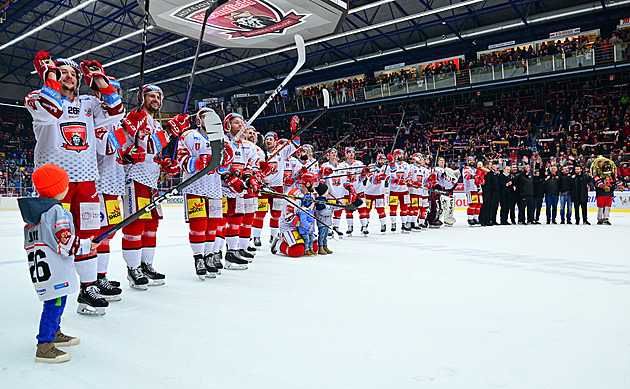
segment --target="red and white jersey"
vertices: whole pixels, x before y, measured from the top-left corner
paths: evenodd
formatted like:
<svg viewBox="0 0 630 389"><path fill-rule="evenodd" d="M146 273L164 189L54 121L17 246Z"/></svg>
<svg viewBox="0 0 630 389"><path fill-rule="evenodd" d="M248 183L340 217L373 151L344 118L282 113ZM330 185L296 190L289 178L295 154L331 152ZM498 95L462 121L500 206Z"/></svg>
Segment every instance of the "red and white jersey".
<svg viewBox="0 0 630 389"><path fill-rule="evenodd" d="M143 147L146 153L145 160L142 162L124 166L127 180L131 179L144 185L151 188L157 189L157 185L161 169L160 165L155 162L155 158L159 156L163 148L167 143L166 135L158 121L154 119L151 115L147 115L147 126L150 130L150 134L138 142L138 146ZM135 140L128 135L126 146L133 144Z"/></svg>
<svg viewBox="0 0 630 389"><path fill-rule="evenodd" d="M439 166L437 166L436 168L435 166L435 171L437 178L437 184L448 190L452 188L457 184L455 182L454 184L448 176L447 178L446 169Z"/></svg>
<svg viewBox="0 0 630 389"><path fill-rule="evenodd" d="M97 128L95 131L96 137L96 143L97 161L99 177L95 181L95 187L97 193L113 195L123 195L125 182L125 174L123 166L119 161L119 150L126 141L124 133L122 133L120 123L111 123Z"/></svg>
<svg viewBox="0 0 630 389"><path fill-rule="evenodd" d="M408 183L409 194L421 195L422 188L416 188L417 185L424 186L423 181L423 176L421 171L421 167L413 163L408 165L407 175L406 180Z"/></svg>
<svg viewBox="0 0 630 389"><path fill-rule="evenodd" d="M343 187L344 181L343 183L342 177L338 177L328 178L324 177L324 182L327 186L330 192L331 198L341 199L347 194L347 190ZM339 168L339 164L335 165L329 161L322 164L321 169L327 167L333 170ZM332 175L336 175L340 173L333 171Z"/></svg>
<svg viewBox="0 0 630 389"><path fill-rule="evenodd" d="M475 185L474 178L476 173L476 169L470 166L465 166L462 170L463 181L464 187L465 192L473 192L478 190L477 186Z"/></svg>
<svg viewBox="0 0 630 389"><path fill-rule="evenodd" d="M266 160L269 165L270 171L267 176L268 182L271 187L278 187L283 186L283 180L285 168L289 157L296 151L296 147L293 142L292 142L285 147L281 149L282 144L278 145L272 150L268 151L268 155L276 154Z"/></svg>
<svg viewBox="0 0 630 389"><path fill-rule="evenodd" d="M297 182L294 182L291 186L287 186L283 184L284 193L286 194L290 189L297 187L298 183L297 184L298 173L303 167L308 166L308 161L303 161L298 158L294 157L290 157L285 164L284 177L290 177Z"/></svg>
<svg viewBox="0 0 630 389"><path fill-rule="evenodd" d="M426 167L420 167L419 172L419 174L421 178L420 182L424 188L420 188L419 193L419 195L424 196L428 196L428 190L427 186L428 186L427 182L429 177L431 173L430 169Z"/></svg>
<svg viewBox="0 0 630 389"><path fill-rule="evenodd" d="M178 141L176 158L179 166L182 170L182 180L186 180L198 172L195 167L197 159L204 155L212 156L212 150L209 140L197 129L191 129L181 134ZM214 199L219 199L223 198L221 178L216 168L181 191L182 193L206 197Z"/></svg>
<svg viewBox="0 0 630 389"><path fill-rule="evenodd" d="M258 155L255 149L256 145L248 141L239 139L235 141L232 141L230 134L226 134L225 139L228 144L228 147L231 147L233 151L233 160L229 170L233 173L240 172L241 176L245 174L251 174L253 170L258 170ZM238 193L233 192L223 181L222 190L224 197L233 198L244 196L247 192L246 190Z"/></svg>
<svg viewBox="0 0 630 389"><path fill-rule="evenodd" d="M339 168L345 170L341 170L336 174L345 174L345 177L342 177L342 184L350 183L354 188L356 193L364 193L364 186L360 179L361 171L361 167L365 166L360 160L355 160L350 163L346 161L339 164ZM344 193L347 194L347 189Z"/></svg>
<svg viewBox="0 0 630 389"><path fill-rule="evenodd" d="M95 129L110 123L120 122L124 115L124 108L119 96L114 90L112 94L105 96L104 103L92 96L79 96L72 101L62 96L47 83L39 90L29 93L25 99L25 105L33 118L33 129L36 140L34 152L34 163L36 168L45 164L52 163L64 169L68 174L70 182L94 181L98 175L96 151L95 145L96 141Z"/></svg>
<svg viewBox="0 0 630 389"><path fill-rule="evenodd" d="M387 170L389 175L391 179L390 188L390 192L398 192L396 193L404 192L408 192L408 188L406 184L406 178L408 174L409 164L403 161L401 162L395 162L394 166L389 165Z"/></svg>
<svg viewBox="0 0 630 389"><path fill-rule="evenodd" d="M317 162L317 160L313 158L309 158L306 165L309 166L308 170L313 173L317 175L319 174L319 162Z"/></svg>
<svg viewBox="0 0 630 389"><path fill-rule="evenodd" d="M283 207L279 226L281 232L296 230L299 223L299 214L298 216L299 209L292 204L288 201L284 200L283 203ZM305 196L298 186L289 190L286 194L290 196L299 197ZM300 204L300 200L291 200L297 204Z"/></svg>
<svg viewBox="0 0 630 389"><path fill-rule="evenodd" d="M376 166L373 170L372 168L373 172L369 174L366 180L365 189L365 194L367 195L378 196L386 194L388 190L388 185L386 188L386 185L390 178L386 175L388 167L389 166L385 165L380 167Z"/></svg>

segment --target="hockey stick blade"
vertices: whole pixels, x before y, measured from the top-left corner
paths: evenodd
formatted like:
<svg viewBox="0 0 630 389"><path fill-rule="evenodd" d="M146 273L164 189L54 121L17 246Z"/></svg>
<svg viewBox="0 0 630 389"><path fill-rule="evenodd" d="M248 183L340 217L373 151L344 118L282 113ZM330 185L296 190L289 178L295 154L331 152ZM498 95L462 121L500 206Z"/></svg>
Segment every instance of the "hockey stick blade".
<svg viewBox="0 0 630 389"><path fill-rule="evenodd" d="M120 223L112 227L93 240L95 242L100 242L131 223L145 214L151 211L161 204L167 201L171 196L179 194L185 188L204 176L211 171L219 167L223 159L224 146L222 121L215 112L207 112L204 118L204 123L210 143L212 152L211 160L207 166L173 188L169 189L165 193L125 219Z"/></svg>

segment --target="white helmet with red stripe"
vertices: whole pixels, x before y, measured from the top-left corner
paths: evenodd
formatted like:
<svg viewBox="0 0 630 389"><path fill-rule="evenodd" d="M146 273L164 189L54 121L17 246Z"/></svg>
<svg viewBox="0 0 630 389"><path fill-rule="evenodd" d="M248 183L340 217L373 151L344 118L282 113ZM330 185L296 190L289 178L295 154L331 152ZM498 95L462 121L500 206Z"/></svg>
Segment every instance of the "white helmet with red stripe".
<svg viewBox="0 0 630 389"><path fill-rule="evenodd" d="M139 106L142 106L144 98L145 95L152 92L155 92L159 93L160 97L160 108L161 108L163 101L164 96L163 92L159 86L152 84L147 84L143 86L141 92L139 89L137 96L137 101Z"/></svg>
<svg viewBox="0 0 630 389"><path fill-rule="evenodd" d="M229 132L231 127L231 121L238 118L244 121L242 122L246 122L245 121L244 117L241 114L233 112L226 115L223 121L223 128L225 132Z"/></svg>
<svg viewBox="0 0 630 389"><path fill-rule="evenodd" d="M201 128L203 123L202 120L202 116L207 113L212 112L216 112L212 109L208 107L202 107L196 114L195 118L196 124L198 128Z"/></svg>

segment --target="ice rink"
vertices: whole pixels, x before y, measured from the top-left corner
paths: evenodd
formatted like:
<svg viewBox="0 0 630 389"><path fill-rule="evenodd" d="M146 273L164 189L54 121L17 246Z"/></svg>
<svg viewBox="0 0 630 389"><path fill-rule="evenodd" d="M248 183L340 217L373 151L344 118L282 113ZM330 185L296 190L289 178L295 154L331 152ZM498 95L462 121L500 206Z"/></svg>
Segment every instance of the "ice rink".
<svg viewBox="0 0 630 389"><path fill-rule="evenodd" d="M557 225L468 228L464 211L456 211L457 226L409 234L379 235L378 221L373 218L369 237L356 236L328 243L334 255L295 259L269 254L267 229L263 234L264 247L247 271L224 271L220 277L203 282L196 278L182 208L168 207L159 231L155 268L167 275L166 285L143 292L129 289L120 249L120 234L114 239L109 278L123 282L123 301L111 304L104 317L87 317L76 314L76 294L71 296L62 321L63 332L82 338L81 345L64 349L72 354L72 361L58 366L34 363L36 336L41 308L29 278L22 242L22 223L18 210L0 210L0 257L1 319L0 388L19 388L34 386L74 388L130 387L293 388L630 388L630 262L628 253L630 234L630 213L612 213L612 226ZM590 212L590 221L594 224L596 215Z"/></svg>

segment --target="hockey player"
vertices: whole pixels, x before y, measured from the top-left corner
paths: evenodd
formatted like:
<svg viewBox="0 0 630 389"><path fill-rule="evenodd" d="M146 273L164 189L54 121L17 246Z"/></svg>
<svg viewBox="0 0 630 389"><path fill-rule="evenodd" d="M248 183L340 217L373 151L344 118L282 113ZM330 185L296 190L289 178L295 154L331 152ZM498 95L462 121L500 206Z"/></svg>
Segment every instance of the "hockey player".
<svg viewBox="0 0 630 389"><path fill-rule="evenodd" d="M420 165L419 172L419 183L421 183L419 190L418 200L419 204L418 226L422 228L427 228L427 224L426 220L427 216L427 210L429 206L429 192L428 187L427 180L430 174L430 170L427 166L428 162L427 158L420 154L418 154L419 164Z"/></svg>
<svg viewBox="0 0 630 389"><path fill-rule="evenodd" d="M293 156L289 157L285 165L283 189L285 194L291 189L297 187L299 184L299 177L308 171L312 171L312 167L308 167L309 165L308 151L309 145L301 145L296 150ZM314 174L318 174L315 170Z"/></svg>
<svg viewBox="0 0 630 389"><path fill-rule="evenodd" d="M278 193L283 193L283 185L284 169L286 161L290 155L294 153L297 147L294 143L285 139L278 142L278 135L274 132L268 132L265 136L266 158L262 160L260 164L265 183L274 191ZM279 230L279 222L282 210L283 202L281 198L271 195L263 194L259 197L258 208L255 214L253 224L253 234L254 246L258 248L262 246L260 239L265 216L268 210L270 213L270 243Z"/></svg>
<svg viewBox="0 0 630 389"><path fill-rule="evenodd" d="M223 218L222 211L222 189L221 178L216 168L183 190L185 219L189 226L189 242L193 253L193 257L196 274L200 279L215 278L222 267L218 252L214 250L217 230ZM177 145L177 161L182 170L182 180L186 180L207 166L213 156L204 122L206 115L216 116L216 121L220 121L219 116L211 109L205 107L198 111L195 117L197 128L185 130L179 137ZM225 153L224 166L227 160L229 166L229 153Z"/></svg>
<svg viewBox="0 0 630 389"><path fill-rule="evenodd" d="M380 231L383 235L386 231L386 220L385 205L386 195L389 185L389 178L387 174L387 157L383 154L378 154L376 160L377 164L374 170L364 179L365 184L365 201L368 212L368 221L369 219L369 214L372 208L375 208L379 218L380 226Z"/></svg>
<svg viewBox="0 0 630 389"><path fill-rule="evenodd" d="M304 242L299 233L297 226L300 220L298 213L301 210L294 205L300 203L300 200L289 200L285 199L284 202L282 214L280 221L280 234L275 237L270 248L273 254L281 253L291 257L299 257L305 254L305 247ZM311 172L307 172L299 176L299 182L298 186L291 189L286 195L294 197L304 197L305 194L312 194L318 179L316 175ZM319 251L316 241L313 244L313 251Z"/></svg>
<svg viewBox="0 0 630 389"><path fill-rule="evenodd" d="M67 172L70 182L69 191L61 203L72 213L77 236L81 239L87 239L97 234L100 227L100 217L99 202L95 187L95 180L98 175L95 142L95 128L119 121L124 116L124 109L120 97L105 75L102 67L95 61L83 61L80 68L73 60L59 59L53 62L47 52L39 51L34 60L34 66L44 83L41 89L28 94L25 99L25 105L33 118L33 130L35 134L36 142L34 153L35 168L52 162ZM84 314L92 314L94 310L108 306L106 301L94 293L88 293L88 287L97 281L97 254L95 250L74 256L75 265L81 284L79 298L85 302L77 312ZM103 102L92 96L77 96L82 77L90 88L101 93Z"/></svg>
<svg viewBox="0 0 630 389"><path fill-rule="evenodd" d="M120 203L121 197L124 193L125 177L123 166L119 161L121 157L121 146L126 142L126 137L119 122L115 123L110 123L96 129L96 147L98 171L99 175L95 182L95 187L98 195L100 206L100 217L101 227L99 235L122 221L122 215ZM108 301L120 301L122 292L119 281L111 281L106 277L110 256L110 242L114 234L102 240L97 250L97 284L99 294ZM122 97L122 90L118 81L112 77L108 77L110 83L116 90L118 94ZM103 99L100 91L94 91L96 98Z"/></svg>
<svg viewBox="0 0 630 389"><path fill-rule="evenodd" d="M390 207L391 231L396 232L396 220L397 210L400 205L401 232L406 234L410 232L406 224L408 216L410 201L409 191L405 180L407 176L409 167L408 163L404 161L404 151L401 149L396 149L393 153L388 155L389 165L388 174L390 178Z"/></svg>
<svg viewBox="0 0 630 389"><path fill-rule="evenodd" d="M438 176L438 184L447 192L441 195L440 201L441 201L444 219L444 226L452 227L456 221L453 215L454 211L454 197L453 193L456 187L458 181L461 175L459 169L455 170L445 166L444 173ZM444 161L441 157L439 163L444 164Z"/></svg>
<svg viewBox="0 0 630 389"><path fill-rule="evenodd" d="M464 188L466 194L468 205L467 211L468 223L471 226L475 226L479 225L479 214L481 207L477 185L475 183L475 176L477 171L475 158L473 156L469 156L465 159L467 165L463 167L462 172Z"/></svg>
<svg viewBox="0 0 630 389"><path fill-rule="evenodd" d="M328 162L323 163L320 170L320 176L329 189L328 198L334 201L338 204L342 204L346 191L343 186L344 183L341 177L335 176L337 177L327 178L333 175L334 170L339 168L338 153L336 149L333 149L328 152ZM343 211L342 209L335 209L333 212L333 233L342 238L344 234L339 229L340 222Z"/></svg>
<svg viewBox="0 0 630 389"><path fill-rule="evenodd" d="M370 168L364 166L363 162L355 159L355 151L354 147L346 147L345 152L346 160L339 165L340 174L346 174L342 179L343 186L347 192L344 196L344 200L345 204L349 204L358 198L365 198L365 190L362 180L366 178ZM369 211L364 202L358 209L361 227L361 231L363 235L369 234L367 226L368 224ZM348 229L346 233L350 237L353 232L353 220L354 222L353 211L345 210Z"/></svg>
<svg viewBox="0 0 630 389"><path fill-rule="evenodd" d="M250 247L250 239L252 235L252 227L255 214L258 208L258 191L248 188L244 196L244 213L241 226L239 232L239 251L243 257L250 260L254 258L256 251L255 247ZM252 173L261 186L263 180L263 176L260 170L260 160L264 161L264 153L257 143L258 136L254 126L249 125L245 133L245 135L248 145L252 150L250 163Z"/></svg>
<svg viewBox="0 0 630 389"><path fill-rule="evenodd" d="M421 161L421 156L417 153L412 156L409 166L406 179L410 195L410 204L408 210L408 218L406 225L409 230L420 231L421 229L418 222L418 218L420 209L420 197L423 186L423 177L420 163Z"/></svg>
<svg viewBox="0 0 630 389"><path fill-rule="evenodd" d="M427 186L429 189L429 203L430 209L427 220L430 228L439 228L444 224L440 219L443 211L442 207L441 194L444 190L440 183L443 175L444 175L444 159L440 157L437 162L437 166L434 167L427 178Z"/></svg>
<svg viewBox="0 0 630 389"><path fill-rule="evenodd" d="M158 112L163 102L163 91L157 86L147 83L137 94L139 107L127 115L122 121L122 127L127 133L127 141L123 148L123 158L126 180L123 201L124 214L126 218L151 202L158 196L158 181L161 171L171 175L177 173L178 168L172 164L170 158L159 159L163 147L167 145L167 136L158 121L153 118ZM160 205L123 228L122 248L123 258L127 264L130 287L140 290L147 290L148 285L164 285L166 276L156 271L153 266L156 247L156 239L159 220L163 218ZM184 132L189 125L187 117L176 117L169 122L182 127L174 133Z"/></svg>
<svg viewBox="0 0 630 389"><path fill-rule="evenodd" d="M18 200L21 213L25 223L24 232L24 247L27 253L30 277L36 292L43 303L43 309L40 320L36 358L36 362L58 363L70 360L70 355L55 347L72 346L80 343L80 339L63 334L60 328L61 317L63 313L68 295L77 291L78 283L72 257L92 250L99 245L88 239L81 239L77 236L72 214L63 207L60 201L67 194L69 181L67 173L57 165L47 164L37 167L32 176L33 184L41 197L22 198ZM96 286L93 284L87 287L87 292L97 298ZM105 314L104 307L98 307L96 313ZM83 302L79 297L79 305L89 305Z"/></svg>
<svg viewBox="0 0 630 389"><path fill-rule="evenodd" d="M236 135L242 132L247 124L242 116L237 113L231 113L225 116L223 124L227 146L231 148L233 155L233 160L227 171L222 172L223 188L223 196L227 198L223 209L225 241L227 248L225 259L225 268L229 270L243 270L247 269L248 258L243 258L243 253L253 257L254 256L244 251L239 250L239 238L240 228L245 210L244 196L248 188L257 192L261 184L253 173L254 167L252 163L256 158L255 152L250 142L244 141Z"/></svg>

